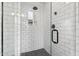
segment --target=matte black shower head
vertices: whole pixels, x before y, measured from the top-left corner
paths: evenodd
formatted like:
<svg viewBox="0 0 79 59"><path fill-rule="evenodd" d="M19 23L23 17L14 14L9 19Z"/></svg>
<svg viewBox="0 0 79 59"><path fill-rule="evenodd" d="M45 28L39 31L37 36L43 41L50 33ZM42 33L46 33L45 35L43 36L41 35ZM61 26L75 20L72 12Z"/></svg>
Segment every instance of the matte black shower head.
<svg viewBox="0 0 79 59"><path fill-rule="evenodd" d="M39 9L35 6L34 5L33 10L37 10Z"/></svg>
<svg viewBox="0 0 79 59"><path fill-rule="evenodd" d="M53 23L52 28L55 28L55 24L54 25Z"/></svg>

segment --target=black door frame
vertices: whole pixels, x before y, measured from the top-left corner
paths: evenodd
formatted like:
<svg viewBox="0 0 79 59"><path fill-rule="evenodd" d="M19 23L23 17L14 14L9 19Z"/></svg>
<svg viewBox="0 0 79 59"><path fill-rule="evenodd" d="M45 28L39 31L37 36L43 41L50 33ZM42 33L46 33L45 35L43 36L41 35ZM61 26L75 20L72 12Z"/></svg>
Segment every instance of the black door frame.
<svg viewBox="0 0 79 59"><path fill-rule="evenodd" d="M3 56L3 8L4 10L3 6L3 2L1 2L1 56Z"/></svg>

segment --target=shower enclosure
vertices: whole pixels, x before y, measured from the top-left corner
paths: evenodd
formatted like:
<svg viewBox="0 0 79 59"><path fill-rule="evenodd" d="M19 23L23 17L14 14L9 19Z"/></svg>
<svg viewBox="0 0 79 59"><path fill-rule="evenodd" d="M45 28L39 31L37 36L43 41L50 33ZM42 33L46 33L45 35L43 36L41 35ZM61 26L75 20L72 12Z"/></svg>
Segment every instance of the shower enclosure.
<svg viewBox="0 0 79 59"><path fill-rule="evenodd" d="M74 56L79 55L78 45L79 43L79 39L78 41L79 36L78 32L79 32L78 28L79 22L78 18L79 12L78 13L79 3L77 2L72 2L68 3L64 2L0 2L0 34L1 32L0 37L0 55L3 56L35 56L33 55L38 56Z"/></svg>

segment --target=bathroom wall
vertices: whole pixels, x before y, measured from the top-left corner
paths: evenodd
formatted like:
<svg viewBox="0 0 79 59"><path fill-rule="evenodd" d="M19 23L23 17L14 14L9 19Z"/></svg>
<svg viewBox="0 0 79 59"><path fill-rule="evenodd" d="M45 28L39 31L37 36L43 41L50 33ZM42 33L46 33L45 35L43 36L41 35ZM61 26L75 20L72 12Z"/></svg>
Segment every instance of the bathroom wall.
<svg viewBox="0 0 79 59"><path fill-rule="evenodd" d="M76 3L76 55L79 56L79 3Z"/></svg>
<svg viewBox="0 0 79 59"><path fill-rule="evenodd" d="M52 43L52 55L58 56L56 55L60 56L64 56L62 55L66 56L75 55L76 49L75 50L76 45L75 41L76 42L75 40L76 36L75 37L76 33L75 31L76 31L75 27L77 27L75 25L76 21L75 23L76 20L75 15L76 17L75 12L76 12L75 8L76 10L75 6L76 8L75 3L66 3L62 2L64 3L60 3L56 2L58 3L52 3L52 24L55 24L56 28L59 32L59 43L57 44ZM57 12L57 15L54 14L54 12Z"/></svg>
<svg viewBox="0 0 79 59"><path fill-rule="evenodd" d="M27 52L39 49L43 48L43 4L39 2L35 3L36 2L31 2L25 3L27 2L22 2L21 5L21 18L20 23L21 21L20 27L21 25L20 29L20 33L21 33L20 37L21 43L20 41L21 45L20 43L20 49L21 53L26 52ZM28 12L31 12L29 11L33 12L33 19L31 20L35 20L32 25L30 24L28 24ZM34 6L38 7L38 10L34 11L33 8Z"/></svg>
<svg viewBox="0 0 79 59"><path fill-rule="evenodd" d="M4 24L3 22L4 26L3 24L4 28L3 26L4 30L3 28L4 34L3 32L4 37L3 42L4 40L3 45L3 55L6 56L13 56L15 53L15 15L14 17L15 10L18 10L16 9L15 8L16 3L10 2L4 2L4 7L3 5L4 9L3 12L4 10L4 17L3 15L4 19L3 17Z"/></svg>
<svg viewBox="0 0 79 59"><path fill-rule="evenodd" d="M1 55L1 1L0 3L0 57Z"/></svg>
<svg viewBox="0 0 79 59"><path fill-rule="evenodd" d="M50 50L51 44L50 46L51 37L50 26L51 28L50 23L51 23L50 20L50 16L51 18L50 14L51 16L50 11L51 13L50 8L50 4L51 6L50 2L46 2L48 3L45 3L43 8L44 10L43 9L44 13L43 25L44 29L43 27L44 39L43 37L44 41L44 47L46 51L50 54Z"/></svg>

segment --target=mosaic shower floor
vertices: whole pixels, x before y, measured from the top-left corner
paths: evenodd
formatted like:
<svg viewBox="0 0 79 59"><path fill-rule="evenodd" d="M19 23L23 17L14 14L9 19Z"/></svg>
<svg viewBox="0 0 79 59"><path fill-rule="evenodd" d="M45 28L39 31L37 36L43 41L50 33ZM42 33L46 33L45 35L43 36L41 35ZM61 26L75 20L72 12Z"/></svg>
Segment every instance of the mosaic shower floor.
<svg viewBox="0 0 79 59"><path fill-rule="evenodd" d="M36 50L24 53L21 53L21 56L50 56L50 54L44 49L40 49Z"/></svg>

